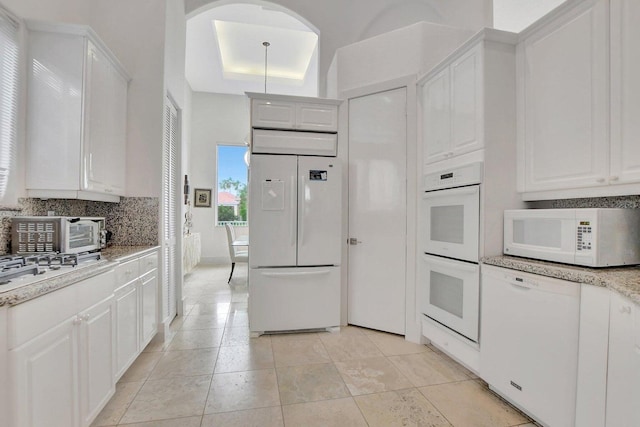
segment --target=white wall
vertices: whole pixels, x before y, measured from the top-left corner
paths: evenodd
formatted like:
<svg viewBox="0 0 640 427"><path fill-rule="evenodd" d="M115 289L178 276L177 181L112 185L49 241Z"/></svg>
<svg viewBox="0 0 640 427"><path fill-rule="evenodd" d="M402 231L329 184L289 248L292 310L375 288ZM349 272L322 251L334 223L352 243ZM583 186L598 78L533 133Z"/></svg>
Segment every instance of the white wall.
<svg viewBox="0 0 640 427"><path fill-rule="evenodd" d="M493 15L494 27L501 30L516 32L520 32L561 4L566 0L493 0Z"/></svg>
<svg viewBox="0 0 640 427"><path fill-rule="evenodd" d="M421 22L341 48L336 51L336 60L332 67L337 67L337 94L343 91L378 83L409 75L418 75L424 73L436 65L454 49L473 35L474 31L425 22Z"/></svg>
<svg viewBox="0 0 640 427"><path fill-rule="evenodd" d="M195 188L203 188L212 189L215 193L216 183L216 143L243 143L250 130L249 113L249 101L245 96L194 92L192 96L191 109L191 139L190 168L189 177L191 185L191 199ZM229 257L225 227L215 227L215 209L213 202L211 208L192 208L193 218L193 232L201 233L202 255L202 262L213 263L229 263ZM238 235L247 234L246 230L238 229Z"/></svg>
<svg viewBox="0 0 640 427"><path fill-rule="evenodd" d="M336 50L361 40L422 21L426 21L475 30L492 25L492 0L320 0L272 0L271 2L287 8L308 21L320 30L320 42L319 92L322 96L327 93L325 79ZM185 0L185 5L188 16L192 16L211 7L232 2L232 0ZM243 0L249 3L266 4L262 0Z"/></svg>

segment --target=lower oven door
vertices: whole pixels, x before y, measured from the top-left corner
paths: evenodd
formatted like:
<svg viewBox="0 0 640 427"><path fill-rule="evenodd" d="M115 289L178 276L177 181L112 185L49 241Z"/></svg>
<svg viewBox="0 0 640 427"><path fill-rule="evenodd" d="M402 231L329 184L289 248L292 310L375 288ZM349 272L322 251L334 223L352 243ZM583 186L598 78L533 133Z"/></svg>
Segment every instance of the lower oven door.
<svg viewBox="0 0 640 427"><path fill-rule="evenodd" d="M471 263L422 254L420 262L420 307L422 313L458 333L475 342L478 342L479 316L479 265Z"/></svg>

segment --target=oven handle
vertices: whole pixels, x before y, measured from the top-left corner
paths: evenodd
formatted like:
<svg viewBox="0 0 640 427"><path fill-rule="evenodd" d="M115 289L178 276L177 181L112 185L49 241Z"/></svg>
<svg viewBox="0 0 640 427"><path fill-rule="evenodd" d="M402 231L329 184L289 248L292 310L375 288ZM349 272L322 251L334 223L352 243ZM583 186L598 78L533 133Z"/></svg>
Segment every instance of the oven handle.
<svg viewBox="0 0 640 427"><path fill-rule="evenodd" d="M443 259L439 259L435 260L435 259L424 254L423 258L424 258L427 263L438 265L443 265L447 267L470 272L475 272L477 268L477 264L468 264L464 262L456 262L450 261Z"/></svg>
<svg viewBox="0 0 640 427"><path fill-rule="evenodd" d="M478 193L478 188L477 184L472 186L455 188L453 189L436 190L425 192L423 195L423 199L432 198L443 197L447 197L453 195L472 195Z"/></svg>

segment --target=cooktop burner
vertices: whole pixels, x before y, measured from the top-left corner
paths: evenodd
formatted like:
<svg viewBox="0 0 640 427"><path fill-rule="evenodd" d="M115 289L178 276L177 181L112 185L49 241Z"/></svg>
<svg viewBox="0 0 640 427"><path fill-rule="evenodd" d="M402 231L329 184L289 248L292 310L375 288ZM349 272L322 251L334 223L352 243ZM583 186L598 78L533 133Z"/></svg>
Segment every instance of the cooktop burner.
<svg viewBox="0 0 640 427"><path fill-rule="evenodd" d="M41 276L44 278L52 273L76 266L82 263L100 260L101 257L100 252L86 252L77 254L53 253L26 255L14 255L0 256L0 292L8 290L26 284L30 283L36 280L35 276Z"/></svg>

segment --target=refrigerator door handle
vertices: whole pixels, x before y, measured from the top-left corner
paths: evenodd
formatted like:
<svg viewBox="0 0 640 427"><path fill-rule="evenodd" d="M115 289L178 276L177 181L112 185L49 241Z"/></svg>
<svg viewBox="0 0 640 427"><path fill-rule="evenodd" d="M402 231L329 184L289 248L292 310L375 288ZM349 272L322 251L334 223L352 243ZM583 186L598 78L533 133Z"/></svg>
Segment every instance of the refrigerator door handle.
<svg viewBox="0 0 640 427"><path fill-rule="evenodd" d="M297 225L296 216L296 203L297 197L296 188L295 175L292 175L290 181L291 190L290 193L290 210L292 217L290 223L290 241L292 246L296 246L296 229Z"/></svg>
<svg viewBox="0 0 640 427"><path fill-rule="evenodd" d="M306 190L305 186L306 184L304 175L300 175L299 180L299 186L298 190L299 192L298 196L299 206L298 212L299 224L299 244L301 247L304 243L304 225L305 221L304 219L305 211L304 206L305 208L305 198Z"/></svg>
<svg viewBox="0 0 640 427"><path fill-rule="evenodd" d="M266 272L260 273L264 276L269 277L290 277L311 276L315 276L329 274L331 270L320 270L316 271L292 272Z"/></svg>

